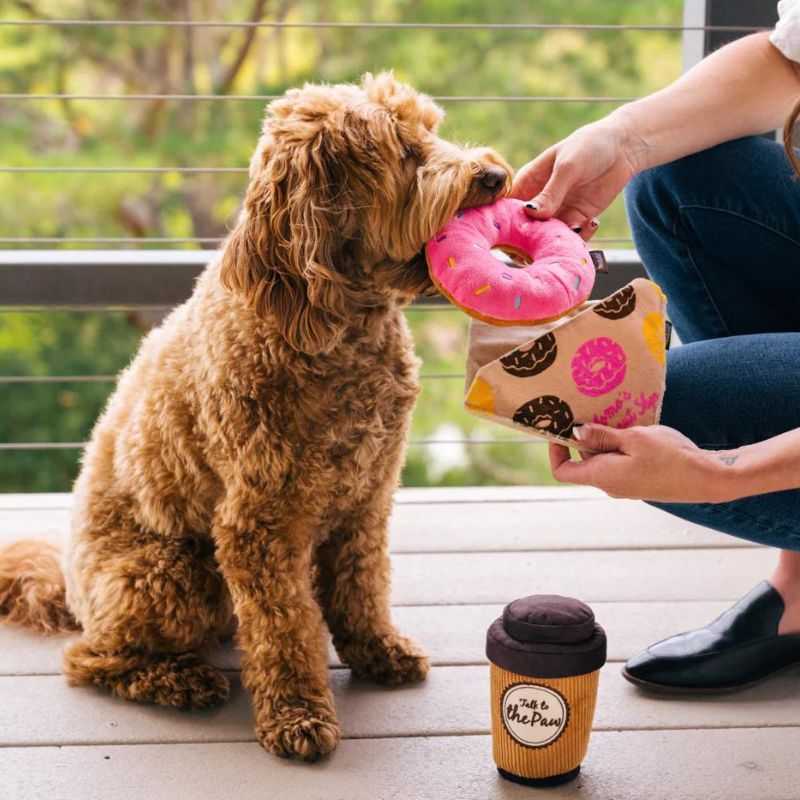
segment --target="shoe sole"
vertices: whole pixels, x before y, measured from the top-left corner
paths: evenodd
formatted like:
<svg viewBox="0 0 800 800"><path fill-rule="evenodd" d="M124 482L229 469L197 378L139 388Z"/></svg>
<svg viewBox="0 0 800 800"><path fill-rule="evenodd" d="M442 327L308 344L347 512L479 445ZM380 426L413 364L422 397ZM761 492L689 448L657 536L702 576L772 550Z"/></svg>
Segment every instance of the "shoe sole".
<svg viewBox="0 0 800 800"><path fill-rule="evenodd" d="M655 683L634 677L624 666L621 670L623 677L633 685L655 694L670 695L720 695L731 694L754 687L793 669L800 666L799 660L771 672L753 681L745 683L722 687L686 687Z"/></svg>

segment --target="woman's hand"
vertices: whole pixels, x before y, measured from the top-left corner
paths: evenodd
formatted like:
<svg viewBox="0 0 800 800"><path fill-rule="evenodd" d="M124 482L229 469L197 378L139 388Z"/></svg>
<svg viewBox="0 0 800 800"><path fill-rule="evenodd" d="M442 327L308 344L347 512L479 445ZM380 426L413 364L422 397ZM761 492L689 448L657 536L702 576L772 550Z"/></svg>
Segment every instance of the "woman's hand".
<svg viewBox="0 0 800 800"><path fill-rule="evenodd" d="M644 145L636 145L628 131L621 113L578 129L565 139L549 148L517 171L510 196L530 201L536 208L527 210L530 216L540 219L558 217L573 228L580 228L582 237L589 240L599 227L596 217L606 209L636 173L636 155Z"/></svg>
<svg viewBox="0 0 800 800"><path fill-rule="evenodd" d="M605 118L579 129L520 169L512 187L512 196L535 203L539 210L529 210L535 218L559 217L573 227L580 227L586 239L597 229L591 223L613 200L636 173L724 142L780 126L793 107L800 92L797 66L771 44L769 31L746 36L719 49L660 91L620 107Z"/></svg>
<svg viewBox="0 0 800 800"><path fill-rule="evenodd" d="M550 443L550 459L553 475L558 481L596 486L612 497L665 502L714 503L731 500L739 496L735 486L736 471L734 466L738 458L737 451L707 451L699 448L677 430L664 426L642 426L621 430L590 423L576 428L574 434L586 451L581 450L582 462L572 461L567 447Z"/></svg>

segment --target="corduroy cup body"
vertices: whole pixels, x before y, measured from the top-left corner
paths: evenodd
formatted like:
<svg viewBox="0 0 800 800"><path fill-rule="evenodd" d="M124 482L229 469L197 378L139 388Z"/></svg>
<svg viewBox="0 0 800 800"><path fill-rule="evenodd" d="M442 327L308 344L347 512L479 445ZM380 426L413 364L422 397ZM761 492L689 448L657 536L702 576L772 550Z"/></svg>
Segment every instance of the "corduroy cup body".
<svg viewBox="0 0 800 800"><path fill-rule="evenodd" d="M492 624L487 633L487 656L490 662L492 736L494 760L502 776L515 782L537 786L563 783L577 776L588 747L597 695L600 668L606 660L606 636L589 607L577 600L553 595L537 595L514 601L505 608L503 615Z"/></svg>

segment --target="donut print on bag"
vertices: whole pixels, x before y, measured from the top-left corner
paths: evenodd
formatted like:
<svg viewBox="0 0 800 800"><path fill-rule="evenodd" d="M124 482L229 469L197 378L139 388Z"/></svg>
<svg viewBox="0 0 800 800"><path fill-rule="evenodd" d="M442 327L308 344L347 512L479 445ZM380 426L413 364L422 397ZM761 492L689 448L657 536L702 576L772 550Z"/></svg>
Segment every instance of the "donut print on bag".
<svg viewBox="0 0 800 800"><path fill-rule="evenodd" d="M666 360L666 322L664 316L657 312L650 312L643 318L642 325L643 336L648 349L652 356L657 360L660 365L664 365Z"/></svg>
<svg viewBox="0 0 800 800"><path fill-rule="evenodd" d="M571 362L572 379L581 393L588 396L595 397L605 394L620 385L625 377L627 366L625 351L618 343L608 337L600 337L584 342L578 349Z"/></svg>
<svg viewBox="0 0 800 800"><path fill-rule="evenodd" d="M571 437L574 423L574 415L569 405L557 396L553 395L543 395L527 402L516 410L512 418L514 422L537 430L544 433L549 433L567 438Z"/></svg>
<svg viewBox="0 0 800 800"><path fill-rule="evenodd" d="M542 372L553 364L557 355L557 342L553 333L548 333L521 347L503 356L500 360L504 370L511 375L524 378L533 376Z"/></svg>
<svg viewBox="0 0 800 800"><path fill-rule="evenodd" d="M607 319L614 320L622 319L632 313L636 307L636 294L634 288L629 285L593 307L593 311L600 316Z"/></svg>

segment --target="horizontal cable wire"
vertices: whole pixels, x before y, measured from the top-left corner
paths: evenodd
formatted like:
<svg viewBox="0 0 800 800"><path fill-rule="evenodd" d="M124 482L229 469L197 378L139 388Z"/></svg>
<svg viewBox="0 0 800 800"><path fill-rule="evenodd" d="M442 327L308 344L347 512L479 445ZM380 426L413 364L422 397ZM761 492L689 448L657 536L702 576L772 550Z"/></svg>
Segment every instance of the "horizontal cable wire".
<svg viewBox="0 0 800 800"><path fill-rule="evenodd" d="M219 244L226 240L221 237L6 237L0 236L0 243L27 244L67 244L92 243L115 244L145 244L168 243L174 244L207 243ZM595 237L591 240L593 244L611 243L630 243L634 241L629 237Z"/></svg>
<svg viewBox="0 0 800 800"><path fill-rule="evenodd" d="M0 243L27 244L67 244L90 243L117 244L132 244L136 243L144 244L169 243L173 244L196 243L210 243L219 244L226 239L218 237L4 237L0 236Z"/></svg>
<svg viewBox="0 0 800 800"><path fill-rule="evenodd" d="M116 375L64 375L30 376L0 376L0 384L41 384L64 383L93 383L114 382L118 379Z"/></svg>
<svg viewBox="0 0 800 800"><path fill-rule="evenodd" d="M147 174L182 173L189 174L214 173L248 174L248 169L244 167L164 167L157 166L151 167L123 167L119 166L99 167L64 167L58 166L44 167L22 166L0 166L0 173L76 174L91 173L97 174L116 173L134 173Z"/></svg>
<svg viewBox="0 0 800 800"><path fill-rule="evenodd" d="M45 442L37 443L0 443L0 451L26 451L59 450L83 449L87 443L79 442Z"/></svg>
<svg viewBox="0 0 800 800"><path fill-rule="evenodd" d="M104 313L145 311L161 311L165 313L172 311L180 302L169 305L140 303L99 305L87 304L19 305L4 305L0 296L0 313L50 313L55 311L89 313ZM421 312L450 312L461 311L457 306L447 305L443 302L421 303L404 308L404 313Z"/></svg>
<svg viewBox="0 0 800 800"><path fill-rule="evenodd" d="M0 376L0 385L5 384L49 384L72 383L105 383L116 382L118 376L113 374L99 374L95 375L73 375L21 376ZM464 379L465 375L461 373L422 373L419 377L423 380Z"/></svg>
<svg viewBox="0 0 800 800"><path fill-rule="evenodd" d="M160 311L166 313L174 309L178 303L170 305L156 304L152 305L144 304L118 304L100 305L78 304L46 305L24 305L4 306L0 296L0 313L49 313L57 311L62 312L101 313L131 312L144 310L151 311Z"/></svg>
<svg viewBox="0 0 800 800"><path fill-rule="evenodd" d="M755 32L767 28L750 26L696 26L653 24L595 24L561 23L463 23L323 21L311 22L260 21L182 20L160 20L156 19L138 20L104 19L0 19L0 27L150 27L179 28L247 28L286 29L400 29L439 30L510 30L528 31L543 30L612 31L618 32L635 31L668 32Z"/></svg>
<svg viewBox="0 0 800 800"><path fill-rule="evenodd" d="M281 98L285 95L232 95L210 94L98 94L46 93L41 94L7 93L0 93L0 101L58 100L83 101L250 101L267 101ZM615 96L563 96L541 95L439 95L432 98L440 102L490 102L539 103L624 103L639 99L635 97Z"/></svg>
<svg viewBox="0 0 800 800"><path fill-rule="evenodd" d="M462 445L466 446L479 445L533 444L542 445L542 440L530 438L520 438L518 439L455 439L449 440L427 439L412 440L407 443L411 446L454 445ZM0 451L33 451L56 450L69 450L84 449L89 442L7 442L0 444Z"/></svg>

